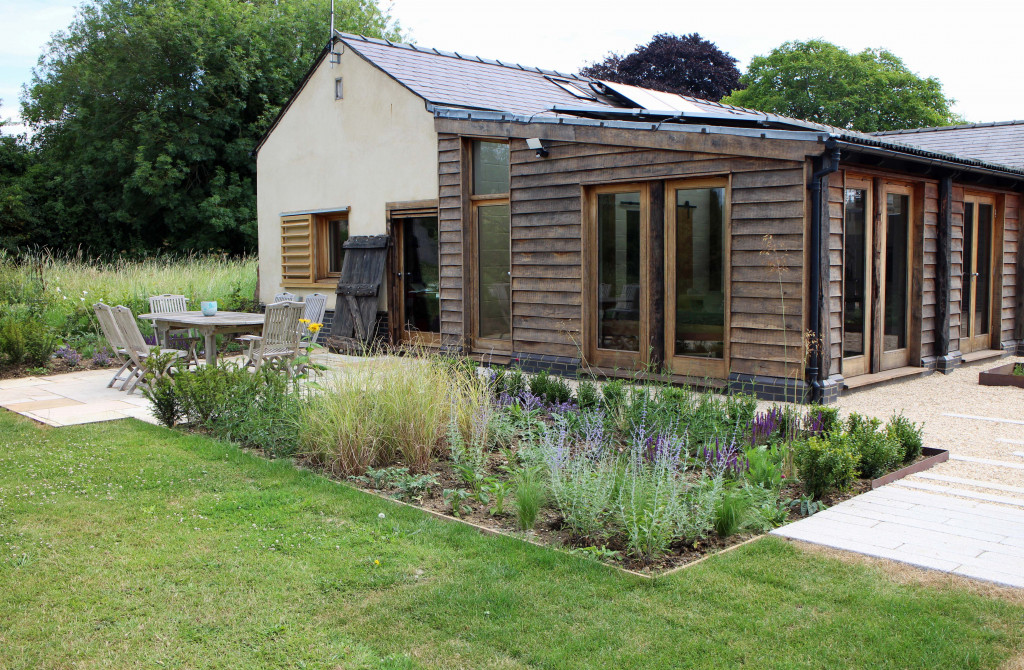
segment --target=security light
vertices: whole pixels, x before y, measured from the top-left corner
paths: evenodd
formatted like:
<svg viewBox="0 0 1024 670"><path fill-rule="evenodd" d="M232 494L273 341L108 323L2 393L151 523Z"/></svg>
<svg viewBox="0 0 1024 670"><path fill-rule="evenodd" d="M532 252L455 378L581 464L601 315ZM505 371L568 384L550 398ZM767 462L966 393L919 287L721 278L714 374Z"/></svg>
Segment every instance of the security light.
<svg viewBox="0 0 1024 670"><path fill-rule="evenodd" d="M528 148L536 151L536 158L545 158L549 155L549 151L543 144L540 138L527 138L526 143Z"/></svg>

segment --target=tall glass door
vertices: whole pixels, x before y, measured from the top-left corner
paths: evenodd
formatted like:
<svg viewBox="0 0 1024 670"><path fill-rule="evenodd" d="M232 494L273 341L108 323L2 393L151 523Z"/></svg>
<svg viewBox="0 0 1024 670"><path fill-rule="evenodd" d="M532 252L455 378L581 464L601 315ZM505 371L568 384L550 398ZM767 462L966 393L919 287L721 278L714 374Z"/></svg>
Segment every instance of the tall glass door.
<svg viewBox="0 0 1024 670"><path fill-rule="evenodd" d="M440 329L438 230L438 220L436 216L412 216L394 219L398 250L398 267L396 271L400 301L401 334L403 341L419 344L430 345L439 343Z"/></svg>
<svg viewBox="0 0 1024 670"><path fill-rule="evenodd" d="M842 372L847 378L870 372L872 308L871 300L872 236L870 213L872 209L870 180L860 180L848 179L845 189L843 259L843 307Z"/></svg>
<svg viewBox="0 0 1024 670"><path fill-rule="evenodd" d="M987 349L992 346L991 327L992 322L993 288L992 274L993 266L993 228L995 207L993 199L979 196L967 196L964 205L964 235L963 271L961 298L961 332L960 351L966 353Z"/></svg>
<svg viewBox="0 0 1024 670"><path fill-rule="evenodd" d="M882 265L881 315L882 319L881 343L882 347L880 366L883 370L909 365L910 295L911 264L912 192L910 187L887 185L884 191Z"/></svg>
<svg viewBox="0 0 1024 670"><path fill-rule="evenodd" d="M647 188L643 185L623 185L595 188L589 200L588 245L590 256L586 301L589 314L586 352L588 359L599 366L620 367L634 367L644 360L648 343L646 262L647 253Z"/></svg>
<svg viewBox="0 0 1024 670"><path fill-rule="evenodd" d="M727 364L728 244L726 182L721 179L672 182L667 186L665 243L666 255L666 354L674 373L722 377L727 374Z"/></svg>

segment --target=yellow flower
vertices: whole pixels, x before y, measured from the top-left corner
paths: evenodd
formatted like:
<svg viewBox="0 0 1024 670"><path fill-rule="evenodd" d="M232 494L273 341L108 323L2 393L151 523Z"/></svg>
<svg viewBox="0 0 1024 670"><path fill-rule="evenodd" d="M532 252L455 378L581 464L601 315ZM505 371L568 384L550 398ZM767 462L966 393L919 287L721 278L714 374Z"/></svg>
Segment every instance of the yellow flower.
<svg viewBox="0 0 1024 670"><path fill-rule="evenodd" d="M323 324L321 323L310 323L307 327L310 333L316 334L322 328Z"/></svg>
<svg viewBox="0 0 1024 670"><path fill-rule="evenodd" d="M311 322L311 320L303 318L301 319L299 319L299 323L306 325L310 324Z"/></svg>
<svg viewBox="0 0 1024 670"><path fill-rule="evenodd" d="M374 561L375 566L376 565L380 565L380 561L376 559Z"/></svg>

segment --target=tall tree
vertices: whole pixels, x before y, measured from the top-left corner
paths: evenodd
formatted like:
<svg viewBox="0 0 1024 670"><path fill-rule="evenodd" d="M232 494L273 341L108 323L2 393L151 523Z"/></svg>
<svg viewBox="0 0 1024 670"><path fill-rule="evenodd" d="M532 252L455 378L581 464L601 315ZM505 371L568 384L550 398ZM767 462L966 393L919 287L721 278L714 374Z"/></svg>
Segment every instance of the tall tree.
<svg viewBox="0 0 1024 670"><path fill-rule="evenodd" d="M135 249L219 249L238 253L256 247L255 164L250 151L329 38L326 0L94 0L81 7L69 29L54 36L37 67L23 103L23 115L32 127L38 165L36 179L48 193L39 216L46 222L34 240L56 246L86 245L96 252ZM336 25L343 30L377 36L397 37L397 30L374 0L338 0Z"/></svg>
<svg viewBox="0 0 1024 670"><path fill-rule="evenodd" d="M655 35L649 43L637 46L633 52L624 56L611 53L602 61L581 69L580 74L584 76L715 101L740 87L740 73L736 66L737 60L697 33L681 36L666 34Z"/></svg>
<svg viewBox="0 0 1024 670"><path fill-rule="evenodd" d="M923 78L911 71L899 57L884 49L869 49L853 54L838 46L822 40L785 42L766 56L755 57L740 81L744 87L724 99L725 103L865 132L947 125L963 121L950 110L955 101L945 96L940 81L933 77Z"/></svg>

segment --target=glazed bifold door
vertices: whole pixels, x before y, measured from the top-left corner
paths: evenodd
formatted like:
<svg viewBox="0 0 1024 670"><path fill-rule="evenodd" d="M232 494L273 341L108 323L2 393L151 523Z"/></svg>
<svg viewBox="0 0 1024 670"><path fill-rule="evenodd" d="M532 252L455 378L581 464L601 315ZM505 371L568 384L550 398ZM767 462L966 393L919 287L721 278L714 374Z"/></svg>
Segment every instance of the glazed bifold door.
<svg viewBox="0 0 1024 670"><path fill-rule="evenodd" d="M911 243L912 211L912 190L906 186L886 185L883 192L884 203L882 232L884 237L880 249L882 253L881 302L881 344L880 369L884 370L907 366L910 360L909 351Z"/></svg>
<svg viewBox="0 0 1024 670"><path fill-rule="evenodd" d="M966 196L964 206L964 232L963 277L961 300L961 334L960 349L962 354L991 348L992 296L993 283L992 278L993 226L995 206L993 199L980 196Z"/></svg>
<svg viewBox="0 0 1024 670"><path fill-rule="evenodd" d="M679 374L723 378L727 376L728 346L728 269L729 265L727 183L725 179L676 181L667 185L666 196L665 260L666 294L666 351L672 372Z"/></svg>
<svg viewBox="0 0 1024 670"><path fill-rule="evenodd" d="M403 341L423 345L437 345L440 337L440 319L439 288L440 274L438 250L438 220L436 216L412 216L394 219L399 248L397 276L399 282L401 333Z"/></svg>
<svg viewBox="0 0 1024 670"><path fill-rule="evenodd" d="M590 191L588 232L589 268L586 299L589 318L586 352L589 362L600 366L634 368L646 360L648 342L646 281L647 233L647 188L643 185L624 185L597 188Z"/></svg>
<svg viewBox="0 0 1024 670"><path fill-rule="evenodd" d="M844 211L843 270L843 306L842 373L848 377L864 374L870 372L871 294L871 259L872 241L870 217L871 207L871 181L850 180L846 183Z"/></svg>

